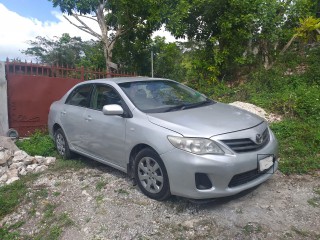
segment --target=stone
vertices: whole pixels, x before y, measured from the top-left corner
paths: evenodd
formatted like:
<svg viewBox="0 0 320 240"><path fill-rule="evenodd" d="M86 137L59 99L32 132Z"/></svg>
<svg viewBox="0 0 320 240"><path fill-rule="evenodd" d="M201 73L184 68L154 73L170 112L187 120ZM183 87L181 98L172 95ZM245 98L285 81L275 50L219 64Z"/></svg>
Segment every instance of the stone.
<svg viewBox="0 0 320 240"><path fill-rule="evenodd" d="M25 168L21 168L18 173L20 173L18 174L24 176L28 173L27 172Z"/></svg>
<svg viewBox="0 0 320 240"><path fill-rule="evenodd" d="M34 157L33 157L27 156L29 157L26 157L23 161L25 165L29 165L35 163L36 163L36 161Z"/></svg>
<svg viewBox="0 0 320 240"><path fill-rule="evenodd" d="M35 159L38 164L43 164L45 159L44 157L40 156L36 156L34 157Z"/></svg>
<svg viewBox="0 0 320 240"><path fill-rule="evenodd" d="M20 179L18 178L20 177L15 177L8 179L6 183L6 184L10 184Z"/></svg>
<svg viewBox="0 0 320 240"><path fill-rule="evenodd" d="M42 172L48 169L48 166L44 165L40 165L36 167L34 171L36 173Z"/></svg>
<svg viewBox="0 0 320 240"><path fill-rule="evenodd" d="M48 166L51 164L55 163L56 159L55 157L46 157L44 161L44 164Z"/></svg>
<svg viewBox="0 0 320 240"><path fill-rule="evenodd" d="M19 150L17 146L16 146L14 142L11 138L3 136L0 136L0 146L5 149L8 149L14 151Z"/></svg>
<svg viewBox="0 0 320 240"><path fill-rule="evenodd" d="M33 172L38 165L39 164L30 164L32 165L28 165L26 168L26 171L29 172Z"/></svg>
<svg viewBox="0 0 320 240"><path fill-rule="evenodd" d="M12 169L17 169L24 166L24 162L15 162L11 164L9 168Z"/></svg>
<svg viewBox="0 0 320 240"><path fill-rule="evenodd" d="M8 170L8 166L5 166L1 167L0 165L0 177L4 174L6 174L4 173Z"/></svg>
<svg viewBox="0 0 320 240"><path fill-rule="evenodd" d="M6 182L8 178L7 174L2 174L4 175L0 176L0 184L2 182Z"/></svg>
<svg viewBox="0 0 320 240"><path fill-rule="evenodd" d="M16 177L18 177L18 169L10 169L7 171L8 179Z"/></svg>
<svg viewBox="0 0 320 240"><path fill-rule="evenodd" d="M28 155L27 153L21 150L17 151L15 151L14 154L14 158L13 156L12 162L20 162L24 160Z"/></svg>
<svg viewBox="0 0 320 240"><path fill-rule="evenodd" d="M11 151L10 151L6 149L5 150L0 152L0 165L2 165L6 163L12 158L12 154Z"/></svg>

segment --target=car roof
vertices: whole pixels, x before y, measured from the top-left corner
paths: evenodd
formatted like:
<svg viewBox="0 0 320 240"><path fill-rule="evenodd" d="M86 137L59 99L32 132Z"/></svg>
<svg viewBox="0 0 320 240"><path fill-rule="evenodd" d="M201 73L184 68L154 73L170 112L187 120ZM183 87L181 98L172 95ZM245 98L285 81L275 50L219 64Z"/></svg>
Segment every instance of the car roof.
<svg viewBox="0 0 320 240"><path fill-rule="evenodd" d="M170 80L168 79L160 78L142 77L117 77L113 78L109 78L99 79L91 80L83 82L84 83L89 83L87 82L94 83L105 83L106 81L109 82L113 82L117 84L121 83L130 82L148 81L159 80Z"/></svg>

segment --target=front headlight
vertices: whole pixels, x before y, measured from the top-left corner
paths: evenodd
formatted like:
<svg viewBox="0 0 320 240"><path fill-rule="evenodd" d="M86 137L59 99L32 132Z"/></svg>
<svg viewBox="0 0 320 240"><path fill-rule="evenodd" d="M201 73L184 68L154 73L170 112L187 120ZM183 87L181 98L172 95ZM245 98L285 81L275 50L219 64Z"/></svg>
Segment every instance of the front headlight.
<svg viewBox="0 0 320 240"><path fill-rule="evenodd" d="M213 141L209 139L199 138L189 138L173 136L168 136L168 139L173 146L179 149L190 152L192 153L201 155L202 154L214 154L223 155L224 151Z"/></svg>

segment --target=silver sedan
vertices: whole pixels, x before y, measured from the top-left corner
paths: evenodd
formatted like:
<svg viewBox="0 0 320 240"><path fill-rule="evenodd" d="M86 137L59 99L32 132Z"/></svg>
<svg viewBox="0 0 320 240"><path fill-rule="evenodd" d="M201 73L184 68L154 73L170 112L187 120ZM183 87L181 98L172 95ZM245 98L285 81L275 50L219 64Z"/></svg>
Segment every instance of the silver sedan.
<svg viewBox="0 0 320 240"><path fill-rule="evenodd" d="M118 169L125 172L134 178L142 192L149 197L158 200L163 200L172 195L176 195L194 199L206 199L233 195L262 183L272 176L277 169L278 144L274 135L264 120L256 115L229 105L213 101L202 94L184 85L172 80L137 77L133 78L118 78L87 81L76 85L59 100L51 104L48 122L49 133L54 139L59 154L66 158L70 158L73 151Z"/></svg>

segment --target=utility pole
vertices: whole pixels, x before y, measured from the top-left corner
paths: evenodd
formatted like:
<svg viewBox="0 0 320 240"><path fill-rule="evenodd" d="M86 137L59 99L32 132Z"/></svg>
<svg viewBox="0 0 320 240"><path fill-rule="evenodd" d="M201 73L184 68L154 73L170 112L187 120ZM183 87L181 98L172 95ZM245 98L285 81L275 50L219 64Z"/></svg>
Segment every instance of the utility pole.
<svg viewBox="0 0 320 240"><path fill-rule="evenodd" d="M151 74L152 78L154 78L154 74L153 63L153 50L151 50Z"/></svg>

